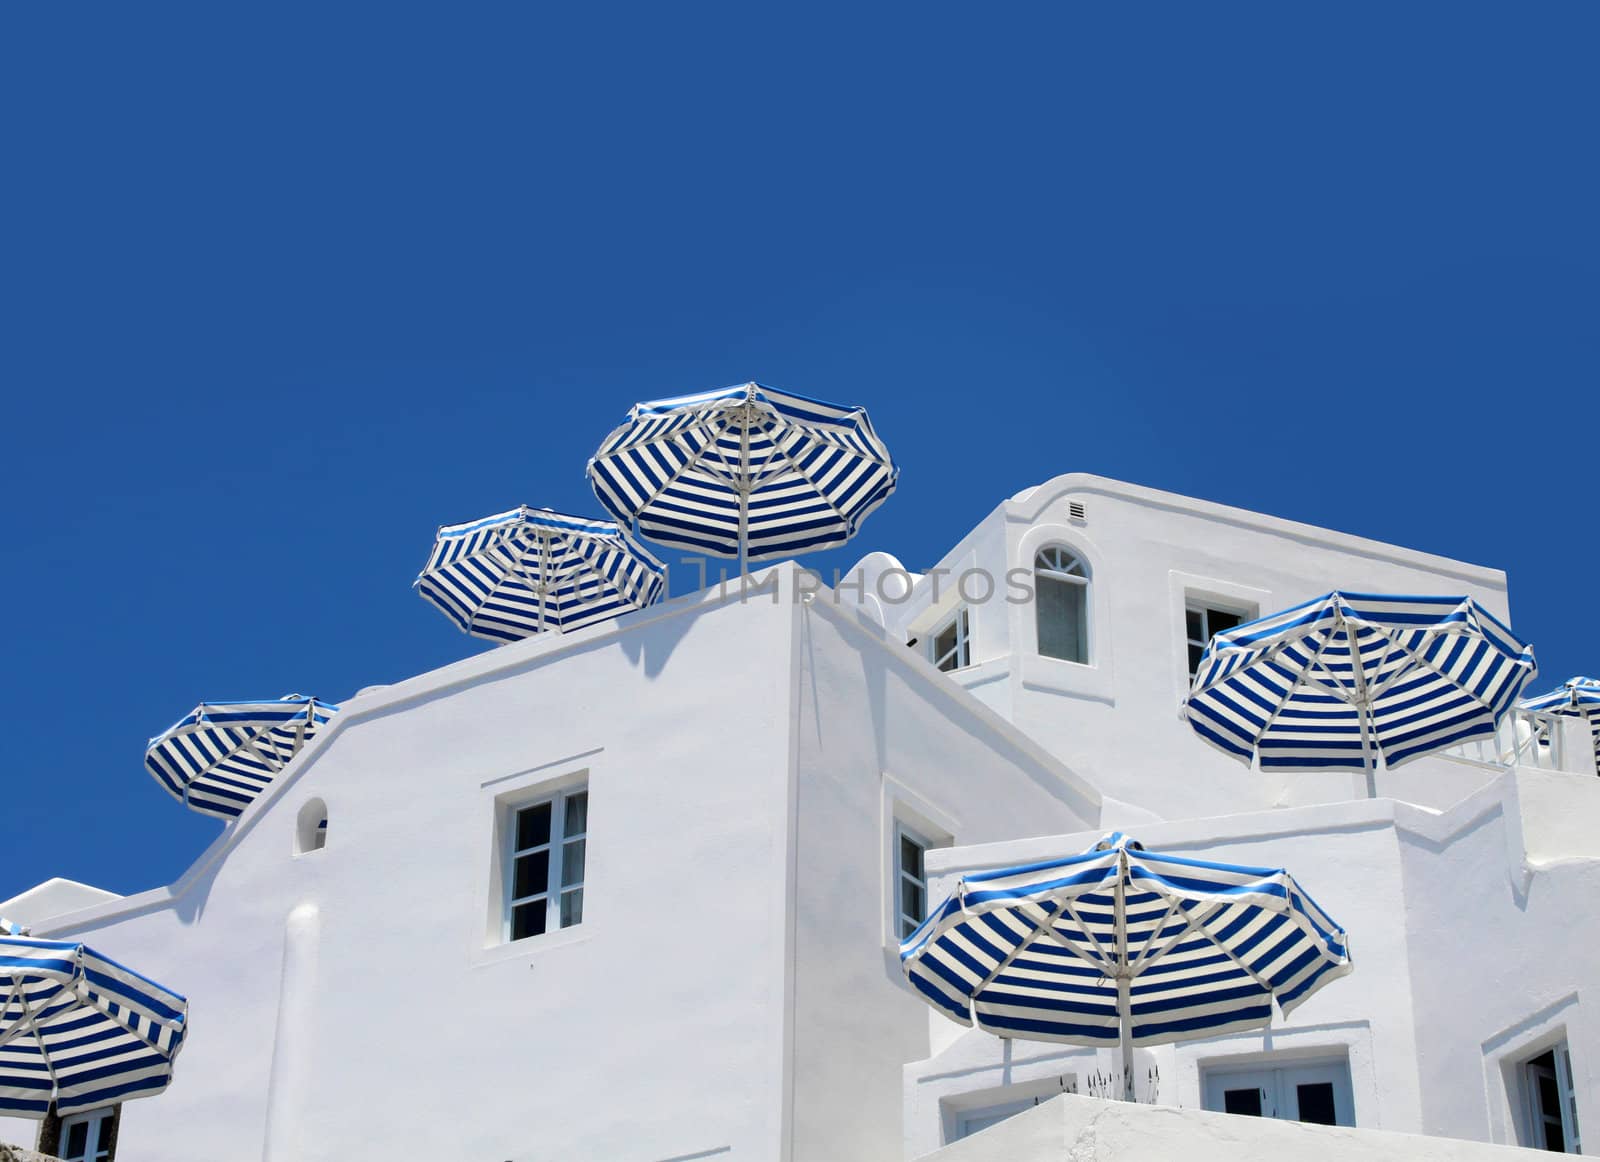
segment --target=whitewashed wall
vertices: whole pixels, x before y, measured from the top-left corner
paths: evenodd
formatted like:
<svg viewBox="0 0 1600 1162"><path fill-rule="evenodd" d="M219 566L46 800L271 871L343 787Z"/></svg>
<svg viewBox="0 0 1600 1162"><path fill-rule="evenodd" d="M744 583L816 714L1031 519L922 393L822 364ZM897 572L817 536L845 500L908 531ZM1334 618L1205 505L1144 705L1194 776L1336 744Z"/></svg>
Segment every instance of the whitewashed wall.
<svg viewBox="0 0 1600 1162"><path fill-rule="evenodd" d="M995 598L970 605L974 664L954 678L1090 779L1105 795L1174 819L1348 798L1366 792L1360 776L1330 773L1255 774L1199 741L1177 713L1188 686L1184 610L1186 592L1266 614L1337 588L1355 591L1471 595L1502 619L1509 617L1503 572L1090 475L1072 474L1056 478L1000 505L938 562L939 601L933 601L934 571L920 577L910 600L882 606L893 631L922 637L962 599L958 581L969 570L981 570L998 580ZM1004 601L1007 570L1030 569L1040 547L1062 543L1081 556L1092 570L1089 665L1079 665L1038 655L1034 604ZM1493 774L1455 763L1423 758L1380 778L1379 793L1429 805L1446 806L1487 781ZM987 584L974 575L965 591L975 597ZM1069 515L1074 501L1085 509L1082 520Z"/></svg>
<svg viewBox="0 0 1600 1162"><path fill-rule="evenodd" d="M774 1159L783 1121L788 760L792 705L790 609L706 602L565 640L518 643L352 701L272 801L247 816L188 884L81 915L51 934L78 935L190 996L192 1031L167 1094L125 1106L119 1158L127 1162L261 1158L269 1120L272 1160L399 1157L659 1159L709 1150ZM500 886L492 882L495 800L579 774L589 779L591 837L584 923L566 931L505 947L489 929ZM292 855L297 809L307 797L322 796L330 810L326 849ZM298 940L285 975L285 926L296 909Z"/></svg>
<svg viewBox="0 0 1600 1162"><path fill-rule="evenodd" d="M1359 968L1299 1010L1289 1028L1142 1055L1161 1075L1161 1101L1197 1106L1202 1064L1338 1047L1349 1056L1361 1124L1509 1142L1516 1132L1495 1062L1563 1032L1573 1040L1583 1110L1595 1108L1597 1033L1582 1004L1595 979L1595 807L1562 776L1419 761L1380 782L1384 793L1432 807L1347 800L1360 789L1348 775L1261 777L1202 745L1176 714L1186 684L1182 602L1186 589L1275 609L1333 588L1470 593L1504 617L1506 581L1500 573L1093 477L1065 476L1003 504L945 556L947 594L962 570L1028 567L1038 546L1059 540L1084 554L1094 571L1091 666L1037 657L1031 605L973 605L974 666L945 676L901 643L935 624L931 577L904 577L887 553L865 558L869 596L821 592L806 606L783 569L779 597L741 603L711 592L561 639L517 643L353 700L281 784L172 888L86 907L40 932L81 937L190 995L194 1030L168 1094L126 1106L121 1159L550 1158L642 1162L725 1157L802 1162L909 1157L937 1148L959 1103L1023 1089L1040 1098L1112 1061L1076 1049L1002 1044L932 1015L901 980L894 948L890 838L896 816L936 842L964 845L931 859L943 872L1079 851L1109 826L1133 830L1151 847L1289 867L1350 930ZM591 787L590 867L583 925L512 947L499 943L494 858L496 805L581 776ZM296 814L314 796L330 809L327 849L293 856ZM32 1124L0 1121L0 1138L31 1142Z"/></svg>
<svg viewBox="0 0 1600 1162"><path fill-rule="evenodd" d="M1094 826L1099 816L1098 796L1062 765L896 643L886 648L875 626L818 600L799 620L794 924L794 1158L825 1162L877 1162L898 1156L901 1136L901 1065L928 1053L926 1007L903 984L891 911L895 869L889 860L895 814L931 840L984 841L1015 835L1020 829Z"/></svg>
<svg viewBox="0 0 1600 1162"><path fill-rule="evenodd" d="M938 1152L929 1162L1105 1162L1180 1159L1190 1162L1366 1162L1533 1162L1550 1156L1542 1152L1388 1132L1233 1117L1196 1110L1153 1107L1065 1095Z"/></svg>
<svg viewBox="0 0 1600 1162"><path fill-rule="evenodd" d="M1504 1143L1518 1142L1514 1065L1563 1036L1572 1048L1580 1110L1600 1108L1592 1062L1600 1058L1600 1030L1582 1000L1600 978L1600 951L1593 938L1600 916L1600 781L1519 768L1441 814L1385 800L1311 806L1217 819L1148 825L1135 834L1148 848L1231 862L1286 868L1349 933L1355 971L1329 984L1270 1030L1137 1051L1136 1075L1158 1070L1161 1105L1201 1108L1203 1070L1336 1056L1348 1060L1358 1127ZM905 1159L929 1153L951 1139L955 1112L1062 1091L1052 1080L1066 1077L1082 1093L1091 1074L1116 1069L1115 1053L1003 1040L961 1027L929 1011L937 1051L905 1069ZM939 851L931 859L941 899L962 872L1050 858L1085 850L1097 836L1084 833ZM1558 793L1567 808L1558 822L1539 809L1538 798Z"/></svg>
<svg viewBox="0 0 1600 1162"><path fill-rule="evenodd" d="M498 1159L874 1158L899 1147L901 1066L926 1036L922 1009L901 991L887 921L888 815L909 802L970 838L1001 839L1029 816L1051 831L1095 826L1100 797L1063 765L854 613L804 606L786 577L777 599L704 596L563 639L519 643L353 700L285 777L175 888L105 903L40 926L41 934L80 937L190 996L192 1031L167 1094L125 1106L119 1158L140 1159L447 1157ZM590 831L583 924L510 946L499 940L496 807L575 777L589 783ZM313 797L326 802L329 820L325 849L294 855L297 813ZM31 1141L32 1124L10 1124L0 1134Z"/></svg>

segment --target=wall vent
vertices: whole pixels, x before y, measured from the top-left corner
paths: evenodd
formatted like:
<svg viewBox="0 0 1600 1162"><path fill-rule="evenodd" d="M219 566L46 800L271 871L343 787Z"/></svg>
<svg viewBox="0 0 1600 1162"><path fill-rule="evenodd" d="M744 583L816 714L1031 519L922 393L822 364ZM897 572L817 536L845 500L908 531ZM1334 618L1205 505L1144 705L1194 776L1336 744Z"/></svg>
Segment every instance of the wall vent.
<svg viewBox="0 0 1600 1162"><path fill-rule="evenodd" d="M1086 509L1084 503L1077 501L1069 501L1069 518L1076 521L1086 521Z"/></svg>

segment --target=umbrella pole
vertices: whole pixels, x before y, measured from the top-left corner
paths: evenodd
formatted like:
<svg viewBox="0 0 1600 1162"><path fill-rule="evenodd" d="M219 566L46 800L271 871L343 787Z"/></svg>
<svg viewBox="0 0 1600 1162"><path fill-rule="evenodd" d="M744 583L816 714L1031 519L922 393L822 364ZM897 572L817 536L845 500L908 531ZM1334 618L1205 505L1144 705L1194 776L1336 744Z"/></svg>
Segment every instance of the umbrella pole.
<svg viewBox="0 0 1600 1162"><path fill-rule="evenodd" d="M1368 740L1367 719L1367 711L1361 710L1364 770L1367 795L1369 799L1377 798L1375 762Z"/></svg>
<svg viewBox="0 0 1600 1162"><path fill-rule="evenodd" d="M1127 923L1125 894L1128 871L1126 850L1119 852L1119 871L1114 903L1117 950L1117 976L1120 1054L1122 1077L1122 1100L1132 1102L1134 1098L1132 1051L1131 978L1127 947Z"/></svg>
<svg viewBox="0 0 1600 1162"><path fill-rule="evenodd" d="M738 534L739 548L738 565L741 582L741 594L743 591L743 579L747 574L747 537L748 515L748 490L742 487L739 496L739 529Z"/></svg>
<svg viewBox="0 0 1600 1162"><path fill-rule="evenodd" d="M749 445L749 431L753 409L753 384L746 387L745 405L741 413L741 439L739 505L739 571L741 579L741 596L744 590L743 579L747 573L748 502L752 482Z"/></svg>
<svg viewBox="0 0 1600 1162"><path fill-rule="evenodd" d="M542 633L545 629L545 620L546 616L544 582L548 565L550 548L548 536L542 532L539 535L541 554L539 579L535 586L538 606L537 619L537 632Z"/></svg>
<svg viewBox="0 0 1600 1162"><path fill-rule="evenodd" d="M1357 632L1348 625L1342 614L1338 614L1338 625L1346 634L1351 656L1352 670L1357 688L1355 705L1358 715L1367 799L1376 799L1375 760L1372 754L1370 723L1370 704L1371 696L1366 682L1364 663L1361 654Z"/></svg>

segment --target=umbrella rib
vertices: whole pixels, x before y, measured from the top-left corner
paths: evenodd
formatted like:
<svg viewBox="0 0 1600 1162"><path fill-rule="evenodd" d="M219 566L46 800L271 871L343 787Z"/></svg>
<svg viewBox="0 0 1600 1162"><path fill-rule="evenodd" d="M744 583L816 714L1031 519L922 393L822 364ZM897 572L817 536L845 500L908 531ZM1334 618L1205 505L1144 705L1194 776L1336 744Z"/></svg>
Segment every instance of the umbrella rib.
<svg viewBox="0 0 1600 1162"><path fill-rule="evenodd" d="M1163 955L1185 935L1185 930L1170 939L1161 948L1160 952L1155 952L1156 943L1153 939L1146 943L1136 960L1127 967L1130 977L1137 977L1146 961L1154 961ZM1179 908L1179 899L1175 896L1170 898L1168 910L1154 928L1155 933L1159 933L1168 921Z"/></svg>
<svg viewBox="0 0 1600 1162"><path fill-rule="evenodd" d="M1061 913L1059 909L1056 913L1047 913L1043 920L1037 921L1033 931L1025 938L990 972L973 989L973 997L988 987L1013 963L1016 958L1033 945L1041 934L1049 934L1070 951L1104 974L1104 966L1096 964L1055 929L1054 923ZM1063 900L1063 910L1070 910L1070 903Z"/></svg>
<svg viewBox="0 0 1600 1162"><path fill-rule="evenodd" d="M1182 909L1188 928L1199 933L1230 960L1237 967L1253 979L1269 997L1274 995L1274 988L1253 969L1242 961L1233 951L1225 946L1186 909ZM1224 902L1219 902L1212 907L1205 916L1205 921L1209 922L1219 912L1228 905Z"/></svg>
<svg viewBox="0 0 1600 1162"><path fill-rule="evenodd" d="M1481 697L1458 680L1446 674L1426 659L1413 654L1412 658L1414 667L1429 671L1454 688L1465 694L1484 709L1492 711L1493 707Z"/></svg>
<svg viewBox="0 0 1600 1162"><path fill-rule="evenodd" d="M1098 966L1107 979L1112 979L1112 973L1105 971L1108 966L1115 968L1115 951L1109 953L1102 946L1092 927L1084 921L1070 899L1064 902L1064 909L1078 926L1089 938L1089 945L1099 962ZM1055 929L1052 924L1051 933L1055 939L1079 955L1083 955L1066 936ZM1092 965L1094 960L1086 957Z"/></svg>
<svg viewBox="0 0 1600 1162"><path fill-rule="evenodd" d="M1299 685L1311 667L1318 664L1322 655L1328 644L1328 638L1325 636L1315 653L1300 670L1291 684L1288 692L1276 705L1256 735L1256 741L1258 751L1260 741L1271 728L1292 697L1294 689Z"/></svg>
<svg viewBox="0 0 1600 1162"><path fill-rule="evenodd" d="M1380 674L1393 653L1398 650L1401 657L1408 659L1387 678L1380 682L1367 687L1369 705L1376 702L1377 698L1392 685L1411 670L1415 663L1416 650L1408 650L1400 646L1393 636L1385 633L1385 639L1389 644L1385 649L1383 657L1379 661L1377 669ZM1425 631L1424 644L1436 636L1435 630Z"/></svg>
<svg viewBox="0 0 1600 1162"><path fill-rule="evenodd" d="M51 1099L55 1099L60 1085L50 1056L45 1047L44 1038L34 1017L33 1010L21 990L20 981L14 988L12 996L20 1006L22 1013L17 1022L0 1040L0 1045L5 1044L21 1030L24 1024L32 1034L38 1046L40 1060L45 1067L51 1082Z"/></svg>
<svg viewBox="0 0 1600 1162"><path fill-rule="evenodd" d="M706 452L703 450L697 454L690 455L661 485L631 509L636 517L657 500L691 468L702 462L706 457ZM629 451L668 440L681 441L684 430L680 430L634 445ZM716 448L718 434L713 426L715 421L708 413L697 421L711 428L711 447ZM722 461L726 468L726 459Z"/></svg>
<svg viewBox="0 0 1600 1162"><path fill-rule="evenodd" d="M1043 931L1052 929L1054 920L1059 913L1052 914L1047 913L1042 920L1034 921L1032 916L1026 917L1035 924L1033 931L1016 945L989 973L984 976L972 990L973 998L991 985L997 977L1007 969L1019 955L1029 947Z"/></svg>
<svg viewBox="0 0 1600 1162"><path fill-rule="evenodd" d="M22 1031L24 1020L28 1012L28 1007L22 989L21 981L13 976L12 988L7 997L6 1007L16 1003L20 1008L22 1014L7 1028L0 1032L0 1048L5 1045Z"/></svg>
<svg viewBox="0 0 1600 1162"><path fill-rule="evenodd" d="M804 480L818 497L832 510L837 518L848 527L851 522L832 500L810 476L796 462L787 450L774 440L774 445L779 452L790 465L792 470ZM874 457L874 463L880 463Z"/></svg>
<svg viewBox="0 0 1600 1162"><path fill-rule="evenodd" d="M525 551L513 549L509 536L504 546L510 553L511 559L509 564L485 593L482 599L475 603L475 612L480 611L502 591L508 583L515 579L522 579L537 596L531 576L525 570L524 561L527 555Z"/></svg>

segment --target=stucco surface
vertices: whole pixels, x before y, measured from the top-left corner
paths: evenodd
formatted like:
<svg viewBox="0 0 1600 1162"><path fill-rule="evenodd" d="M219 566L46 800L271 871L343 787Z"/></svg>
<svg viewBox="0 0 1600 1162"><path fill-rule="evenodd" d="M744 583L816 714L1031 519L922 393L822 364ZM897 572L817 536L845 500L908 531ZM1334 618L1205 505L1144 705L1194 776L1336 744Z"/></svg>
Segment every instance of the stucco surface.
<svg viewBox="0 0 1600 1162"><path fill-rule="evenodd" d="M30 1150L0 1142L0 1162L60 1162L55 1156L43 1154Z"/></svg>
<svg viewBox="0 0 1600 1162"><path fill-rule="evenodd" d="M1152 1157L1502 1158L1484 1143L1519 1140L1517 1063L1565 1039L1582 1121L1600 1123L1600 1029L1590 1003L1600 969L1600 782L1588 771L1510 771L1490 763L1433 757L1380 776L1377 800L1351 775L1261 775L1202 745L1176 713L1186 685L1183 604L1194 595L1271 610L1333 588L1470 594L1508 616L1503 573L1089 476L1051 480L999 506L944 556L945 577L903 574L893 556L867 553L862 591L819 589L780 565L776 595L706 591L584 631L506 645L406 681L364 690L177 884L127 898L56 880L12 901L37 934L85 940L190 996L192 1031L168 1093L124 1108L120 1162L438 1157L646 1162L728 1157L763 1162L880 1162L929 1154L952 1136L953 1112L1052 1097L1116 1068L1110 1053L998 1040L937 1016L908 988L897 966L892 845L897 821L926 839L933 900L963 871L1068 855L1118 826L1156 849L1289 869L1349 931L1356 969L1269 1030L1138 1052L1135 1071L1165 1109L1057 1100L942 1151L949 1159ZM503 823L517 804L582 781L591 795L585 914L580 926L509 945L501 934ZM1089 665L1039 657L1031 605L973 604L971 667L943 674L907 644L954 610L960 571L1024 569L1051 542L1079 551L1093 570ZM1330 1058L1348 1063L1358 1126L1440 1138L1344 1133L1197 1113L1205 1070ZM328 808L327 847L296 855L296 816L313 797ZM0 1138L34 1141L32 1123L0 1120Z"/></svg>
<svg viewBox="0 0 1600 1162"><path fill-rule="evenodd" d="M1064 1095L927 1156L930 1162L1121 1162L1131 1159L1184 1159L1188 1162L1281 1162L1285 1157L1307 1162L1527 1162L1550 1157L1545 1152L1443 1138L1234 1116L1197 1110L1114 1102Z"/></svg>

